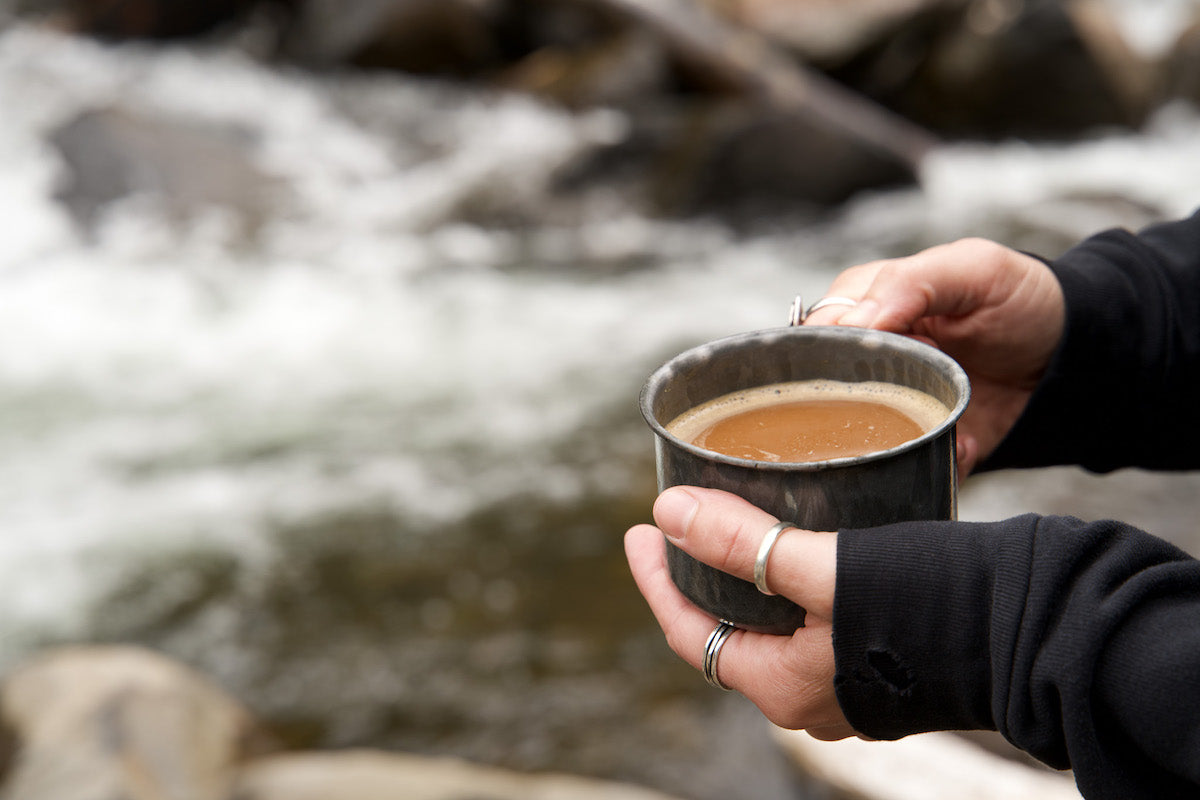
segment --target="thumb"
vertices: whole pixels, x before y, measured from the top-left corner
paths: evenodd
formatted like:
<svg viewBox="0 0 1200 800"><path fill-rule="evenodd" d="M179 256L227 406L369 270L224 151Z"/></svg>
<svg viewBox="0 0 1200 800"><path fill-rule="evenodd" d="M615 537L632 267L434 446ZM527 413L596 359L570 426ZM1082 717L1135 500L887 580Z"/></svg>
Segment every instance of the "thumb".
<svg viewBox="0 0 1200 800"><path fill-rule="evenodd" d="M753 581L755 559L764 536L777 519L741 498L724 491L692 487L673 487L663 492L655 503L653 515L658 526L672 543L699 561L748 581ZM771 590L801 605L810 613L827 620L832 617L836 567L836 533L788 529L778 538L767 563L766 580Z"/></svg>

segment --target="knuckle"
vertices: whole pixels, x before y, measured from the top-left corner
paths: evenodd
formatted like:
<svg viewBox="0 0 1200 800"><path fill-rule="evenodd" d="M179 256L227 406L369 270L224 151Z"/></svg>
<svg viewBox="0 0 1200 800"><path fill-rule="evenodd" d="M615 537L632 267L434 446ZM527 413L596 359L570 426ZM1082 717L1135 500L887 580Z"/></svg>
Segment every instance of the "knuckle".
<svg viewBox="0 0 1200 800"><path fill-rule="evenodd" d="M728 572L743 570L753 563L753 554L757 551L758 543L769 524L759 526L744 519L737 519L726 524L718 555L721 564L713 565Z"/></svg>
<svg viewBox="0 0 1200 800"><path fill-rule="evenodd" d="M688 646L687 637L683 634L687 627L680 621L685 611L680 611L673 618L662 625L664 634L667 644L674 653L688 662L692 662L697 654Z"/></svg>

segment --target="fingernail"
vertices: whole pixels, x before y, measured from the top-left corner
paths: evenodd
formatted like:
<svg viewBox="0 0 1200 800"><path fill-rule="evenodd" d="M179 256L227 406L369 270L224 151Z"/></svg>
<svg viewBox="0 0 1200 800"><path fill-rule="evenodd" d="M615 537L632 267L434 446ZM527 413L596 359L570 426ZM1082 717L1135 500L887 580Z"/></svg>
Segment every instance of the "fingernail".
<svg viewBox="0 0 1200 800"><path fill-rule="evenodd" d="M869 327L879 314L880 310L879 304L875 301L870 299L865 299L841 316L838 321L837 325L860 327Z"/></svg>
<svg viewBox="0 0 1200 800"><path fill-rule="evenodd" d="M653 512L656 523L668 538L674 541L683 541L692 518L698 506L698 500L685 489L674 487L664 491L655 502Z"/></svg>

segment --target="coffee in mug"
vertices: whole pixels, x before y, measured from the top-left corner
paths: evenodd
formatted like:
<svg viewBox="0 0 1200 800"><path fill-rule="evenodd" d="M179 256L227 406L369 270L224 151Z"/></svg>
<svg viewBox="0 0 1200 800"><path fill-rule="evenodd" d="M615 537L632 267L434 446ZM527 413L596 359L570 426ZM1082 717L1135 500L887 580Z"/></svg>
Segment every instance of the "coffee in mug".
<svg viewBox="0 0 1200 800"><path fill-rule="evenodd" d="M668 433L704 449L738 458L779 463L805 463L860 456L883 451L919 437L946 419L950 412L945 404L924 392L897 384L872 381L856 382L813 380L773 384L725 394L687 411L666 425Z"/></svg>

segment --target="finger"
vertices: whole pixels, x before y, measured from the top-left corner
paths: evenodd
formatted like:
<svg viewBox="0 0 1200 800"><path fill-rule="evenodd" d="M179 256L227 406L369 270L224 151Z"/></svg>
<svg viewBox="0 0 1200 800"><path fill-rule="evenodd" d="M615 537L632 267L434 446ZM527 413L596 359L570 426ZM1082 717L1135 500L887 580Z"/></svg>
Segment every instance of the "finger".
<svg viewBox="0 0 1200 800"><path fill-rule="evenodd" d="M960 431L957 437L956 448L956 455L958 463L959 476L964 478L972 472L979 459L980 446L976 437Z"/></svg>
<svg viewBox="0 0 1200 800"><path fill-rule="evenodd" d="M844 724L826 727L809 727L805 729L807 734L813 738L822 741L836 741L851 737L856 735L856 731L847 723Z"/></svg>
<svg viewBox="0 0 1200 800"><path fill-rule="evenodd" d="M837 703L833 687L834 664L831 623L821 621L786 636L734 631L717 655L716 674L721 683L744 694L775 724L790 728L813 727L852 734ZM664 536L656 527L638 524L626 533L625 547L632 574L673 651L698 671L703 668L705 645L718 622L688 601L671 581L666 562Z"/></svg>
<svg viewBox="0 0 1200 800"><path fill-rule="evenodd" d="M688 601L671 580L666 561L665 543L661 531L649 525L639 525L628 530L625 539L625 550L634 580L667 638L668 645L682 658L698 670L702 665L704 644L716 624L715 620Z"/></svg>
<svg viewBox="0 0 1200 800"><path fill-rule="evenodd" d="M753 580L755 561L762 541L769 528L777 522L775 517L728 492L694 487L674 487L663 492L654 505L655 521L671 541L697 560L745 580ZM826 619L831 619L836 568L836 534L790 529L779 535L766 563L766 582L771 590L798 603L811 613Z"/></svg>
<svg viewBox="0 0 1200 800"><path fill-rule="evenodd" d="M997 267L999 261L1008 255L1009 251L996 243L981 239L968 239L929 248L911 256L871 264L874 275L859 304L840 318L839 324L873 328L908 333L916 321L926 316L961 315L980 307L994 288L991 277L1003 273Z"/></svg>
<svg viewBox="0 0 1200 800"><path fill-rule="evenodd" d="M848 268L838 275L822 297L811 305L817 305L821 299L829 297L841 297L858 302L866 293L881 262ZM851 310L852 306L841 304L832 304L816 309L806 317L804 325L831 325L838 324L840 319Z"/></svg>

